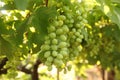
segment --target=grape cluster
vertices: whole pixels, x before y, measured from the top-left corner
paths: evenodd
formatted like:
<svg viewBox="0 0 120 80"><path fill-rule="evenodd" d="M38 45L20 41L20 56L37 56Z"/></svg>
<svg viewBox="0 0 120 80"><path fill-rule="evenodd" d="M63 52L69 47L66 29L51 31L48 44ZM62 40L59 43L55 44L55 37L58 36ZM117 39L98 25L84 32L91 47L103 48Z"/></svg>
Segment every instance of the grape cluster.
<svg viewBox="0 0 120 80"><path fill-rule="evenodd" d="M109 54L114 51L114 45L115 47L114 42L114 40L110 39L105 41L108 41L103 43L104 45L104 52Z"/></svg>
<svg viewBox="0 0 120 80"><path fill-rule="evenodd" d="M48 70L50 70L52 69L52 65L54 65L58 68L61 69L66 67L66 65L69 70L70 66L71 65L67 65L67 63L69 60L73 60L76 56L78 56L82 49L81 43L84 36L82 32L82 31L85 27L85 25L87 22L86 18L87 16L86 10L83 2L80 3L76 2L71 3L68 5L63 2L56 2L56 6L58 14L48 28L48 34L45 38L44 44L41 47L41 52L43 53L44 63L48 66Z"/></svg>

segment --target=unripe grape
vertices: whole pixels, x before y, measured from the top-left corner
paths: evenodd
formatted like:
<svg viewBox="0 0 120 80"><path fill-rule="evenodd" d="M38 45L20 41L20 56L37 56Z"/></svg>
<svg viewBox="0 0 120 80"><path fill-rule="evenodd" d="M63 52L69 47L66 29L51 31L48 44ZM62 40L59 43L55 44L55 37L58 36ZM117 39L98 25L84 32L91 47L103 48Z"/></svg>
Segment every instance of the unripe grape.
<svg viewBox="0 0 120 80"><path fill-rule="evenodd" d="M68 24L69 29L70 28L74 27L73 24Z"/></svg>
<svg viewBox="0 0 120 80"><path fill-rule="evenodd" d="M81 33L81 29L76 30L80 33Z"/></svg>
<svg viewBox="0 0 120 80"><path fill-rule="evenodd" d="M69 24L67 23L69 23L71 22L67 19L66 18L65 23Z"/></svg>
<svg viewBox="0 0 120 80"><path fill-rule="evenodd" d="M59 26L59 22L58 21L54 21L53 23L53 27L54 25L55 27Z"/></svg>
<svg viewBox="0 0 120 80"><path fill-rule="evenodd" d="M68 48L64 47L66 48L62 48L61 51L63 50L64 51L68 51Z"/></svg>
<svg viewBox="0 0 120 80"><path fill-rule="evenodd" d="M73 52L74 54L72 55L77 56L79 55L79 51L77 50L74 50Z"/></svg>
<svg viewBox="0 0 120 80"><path fill-rule="evenodd" d="M46 40L45 43L47 45L51 44L50 43L50 40Z"/></svg>
<svg viewBox="0 0 120 80"><path fill-rule="evenodd" d="M56 32L56 34L62 34L63 32L63 30L61 29L57 29Z"/></svg>
<svg viewBox="0 0 120 80"><path fill-rule="evenodd" d="M87 14L85 12L83 15L82 13L82 17L87 18Z"/></svg>
<svg viewBox="0 0 120 80"><path fill-rule="evenodd" d="M59 59L55 58L54 60L54 64L58 65L57 64L59 63Z"/></svg>
<svg viewBox="0 0 120 80"><path fill-rule="evenodd" d="M82 16L78 16L77 18L78 20L82 20L84 18Z"/></svg>
<svg viewBox="0 0 120 80"><path fill-rule="evenodd" d="M68 65L70 66L67 66L67 69L70 71L72 69L72 65Z"/></svg>
<svg viewBox="0 0 120 80"><path fill-rule="evenodd" d="M67 43L65 42L60 42L59 44L59 48L63 48L67 46Z"/></svg>
<svg viewBox="0 0 120 80"><path fill-rule="evenodd" d="M76 25L77 28L80 28L81 26L78 22Z"/></svg>
<svg viewBox="0 0 120 80"><path fill-rule="evenodd" d="M82 42L82 39L78 38L75 40L78 42Z"/></svg>
<svg viewBox="0 0 120 80"><path fill-rule="evenodd" d="M63 65L63 61L61 60L60 59L57 65L58 66L62 66Z"/></svg>
<svg viewBox="0 0 120 80"><path fill-rule="evenodd" d="M55 27L51 25L48 29L49 32L55 31Z"/></svg>
<svg viewBox="0 0 120 80"><path fill-rule="evenodd" d="M80 23L81 27L85 26L84 22L82 20Z"/></svg>
<svg viewBox="0 0 120 80"><path fill-rule="evenodd" d="M70 19L70 23L74 23L74 19Z"/></svg>
<svg viewBox="0 0 120 80"><path fill-rule="evenodd" d="M59 59L55 58L54 60L54 64L58 67L62 66L63 65L63 61Z"/></svg>
<svg viewBox="0 0 120 80"><path fill-rule="evenodd" d="M75 32L76 32L76 28L73 28L72 31Z"/></svg>
<svg viewBox="0 0 120 80"><path fill-rule="evenodd" d="M53 50L57 50L58 49L57 45L51 45L51 49Z"/></svg>
<svg viewBox="0 0 120 80"><path fill-rule="evenodd" d="M80 37L81 39L85 37L83 35L79 35L79 39Z"/></svg>
<svg viewBox="0 0 120 80"><path fill-rule="evenodd" d="M68 31L69 33L69 29L67 25L63 25L62 30L67 33Z"/></svg>
<svg viewBox="0 0 120 80"><path fill-rule="evenodd" d="M49 36L45 36L45 40L49 40Z"/></svg>
<svg viewBox="0 0 120 80"><path fill-rule="evenodd" d="M58 42L58 40L57 39L53 39L52 42L52 44L57 44Z"/></svg>
<svg viewBox="0 0 120 80"><path fill-rule="evenodd" d="M81 20L84 22L82 23L86 23L85 24L89 22L85 19Z"/></svg>
<svg viewBox="0 0 120 80"><path fill-rule="evenodd" d="M67 72L66 68L64 68L64 74L68 73Z"/></svg>
<svg viewBox="0 0 120 80"><path fill-rule="evenodd" d="M47 70L48 68L48 71L50 71L52 70L52 66L50 66L52 65L48 66Z"/></svg>
<svg viewBox="0 0 120 80"><path fill-rule="evenodd" d="M80 52L82 50L82 46L78 46L77 48Z"/></svg>
<svg viewBox="0 0 120 80"><path fill-rule="evenodd" d="M53 57L49 56L47 59L48 62L52 62L53 61Z"/></svg>
<svg viewBox="0 0 120 80"><path fill-rule="evenodd" d="M41 48L42 51L49 50L50 48L50 46L46 44L47 45L42 45Z"/></svg>
<svg viewBox="0 0 120 80"><path fill-rule="evenodd" d="M63 50L59 52L61 53L60 54L64 55L62 56L67 56L68 55L67 51Z"/></svg>
<svg viewBox="0 0 120 80"><path fill-rule="evenodd" d="M68 6L63 6L63 10L67 12L71 11L70 10Z"/></svg>
<svg viewBox="0 0 120 80"><path fill-rule="evenodd" d="M72 14L68 13L66 15L68 19L72 19Z"/></svg>
<svg viewBox="0 0 120 80"><path fill-rule="evenodd" d="M64 22L61 20L59 20L59 26L62 26Z"/></svg>
<svg viewBox="0 0 120 80"><path fill-rule="evenodd" d="M57 17L59 18L57 19L61 20L65 20L67 18L63 15L61 15Z"/></svg>
<svg viewBox="0 0 120 80"><path fill-rule="evenodd" d="M65 41L67 40L67 37L64 35L60 35L60 40Z"/></svg>
<svg viewBox="0 0 120 80"><path fill-rule="evenodd" d="M63 5L61 3L57 3L57 7L61 7Z"/></svg>
<svg viewBox="0 0 120 80"><path fill-rule="evenodd" d="M48 61L46 61L45 64L47 66L51 66L51 63Z"/></svg>
<svg viewBox="0 0 120 80"><path fill-rule="evenodd" d="M49 37L53 39L54 37L55 39L56 35L55 33L51 33L50 32Z"/></svg>
<svg viewBox="0 0 120 80"><path fill-rule="evenodd" d="M44 54L44 57L47 58L51 55L50 51L46 51Z"/></svg>
<svg viewBox="0 0 120 80"><path fill-rule="evenodd" d="M58 54L57 57L59 59L63 59L63 58L62 54Z"/></svg>
<svg viewBox="0 0 120 80"><path fill-rule="evenodd" d="M75 32L75 35L78 36L81 34L79 32Z"/></svg>
<svg viewBox="0 0 120 80"><path fill-rule="evenodd" d="M52 56L55 57L57 56L58 52L56 51L52 51Z"/></svg>
<svg viewBox="0 0 120 80"><path fill-rule="evenodd" d="M73 34L72 39L76 39L76 36L74 35Z"/></svg>

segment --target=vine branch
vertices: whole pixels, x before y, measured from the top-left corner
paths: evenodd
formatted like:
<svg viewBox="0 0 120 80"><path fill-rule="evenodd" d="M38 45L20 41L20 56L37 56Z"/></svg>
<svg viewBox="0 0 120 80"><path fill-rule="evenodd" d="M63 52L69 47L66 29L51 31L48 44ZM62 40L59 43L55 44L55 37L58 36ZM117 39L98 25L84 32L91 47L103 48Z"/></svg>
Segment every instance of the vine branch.
<svg viewBox="0 0 120 80"><path fill-rule="evenodd" d="M34 65L33 66L32 76L32 80L39 80L38 77L38 68L40 63L41 65L41 61L37 59Z"/></svg>
<svg viewBox="0 0 120 80"><path fill-rule="evenodd" d="M31 70L26 68L26 66L20 66L19 65L18 70L23 72L27 74L31 74L33 72Z"/></svg>
<svg viewBox="0 0 120 80"><path fill-rule="evenodd" d="M47 8L48 5L48 0L45 0L45 4Z"/></svg>
<svg viewBox="0 0 120 80"><path fill-rule="evenodd" d="M0 64L0 69L2 69L8 60L6 56L5 58L3 58Z"/></svg>
<svg viewBox="0 0 120 80"><path fill-rule="evenodd" d="M0 63L0 76L2 74L6 74L8 69L9 68L4 68L4 65L6 65L6 63L8 60L6 56L5 59L4 57Z"/></svg>

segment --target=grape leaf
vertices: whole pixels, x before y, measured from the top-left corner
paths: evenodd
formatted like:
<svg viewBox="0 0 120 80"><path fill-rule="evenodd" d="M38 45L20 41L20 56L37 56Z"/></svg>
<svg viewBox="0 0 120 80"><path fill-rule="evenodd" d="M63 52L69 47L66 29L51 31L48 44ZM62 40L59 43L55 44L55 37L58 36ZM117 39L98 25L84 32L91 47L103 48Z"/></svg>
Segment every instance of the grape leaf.
<svg viewBox="0 0 120 80"><path fill-rule="evenodd" d="M0 34L6 34L7 30L5 27L5 24L3 23L3 19L0 18Z"/></svg>
<svg viewBox="0 0 120 80"><path fill-rule="evenodd" d="M12 43L11 45L8 41L4 40L4 37L3 39L1 35L0 37L0 56L2 54L7 56L8 59L9 57L9 59L13 57L13 48Z"/></svg>
<svg viewBox="0 0 120 80"><path fill-rule="evenodd" d="M15 5L13 1L9 1L2 7L0 7L0 10L12 10L16 9Z"/></svg>
<svg viewBox="0 0 120 80"><path fill-rule="evenodd" d="M119 26L120 29L120 8L117 7L113 5L111 1L109 0L97 0L101 5L101 7L100 5L101 9L112 21L113 22Z"/></svg>
<svg viewBox="0 0 120 80"><path fill-rule="evenodd" d="M14 0L15 3L17 8L21 10L25 10L27 8L29 0Z"/></svg>
<svg viewBox="0 0 120 80"><path fill-rule="evenodd" d="M120 5L120 0L111 0L112 2L119 3Z"/></svg>
<svg viewBox="0 0 120 80"><path fill-rule="evenodd" d="M35 27L36 31L37 32L38 32L40 39L42 42L44 39L45 35L47 35L47 27L48 27L50 23L50 19L54 17L56 14L56 10L53 8L43 7L41 7L37 9L33 15L32 20L32 25Z"/></svg>

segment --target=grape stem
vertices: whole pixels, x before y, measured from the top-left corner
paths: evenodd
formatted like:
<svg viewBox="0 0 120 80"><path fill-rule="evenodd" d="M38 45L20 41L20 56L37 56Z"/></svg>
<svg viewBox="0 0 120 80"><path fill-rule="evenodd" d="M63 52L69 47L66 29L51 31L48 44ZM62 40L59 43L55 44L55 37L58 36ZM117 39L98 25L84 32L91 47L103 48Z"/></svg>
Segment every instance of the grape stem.
<svg viewBox="0 0 120 80"><path fill-rule="evenodd" d="M59 69L57 67L57 80L59 80Z"/></svg>

